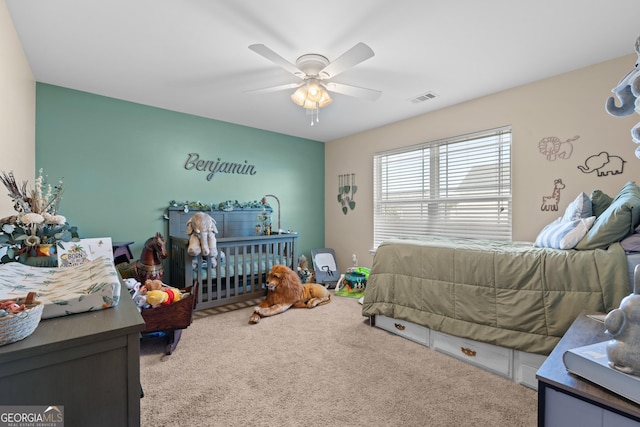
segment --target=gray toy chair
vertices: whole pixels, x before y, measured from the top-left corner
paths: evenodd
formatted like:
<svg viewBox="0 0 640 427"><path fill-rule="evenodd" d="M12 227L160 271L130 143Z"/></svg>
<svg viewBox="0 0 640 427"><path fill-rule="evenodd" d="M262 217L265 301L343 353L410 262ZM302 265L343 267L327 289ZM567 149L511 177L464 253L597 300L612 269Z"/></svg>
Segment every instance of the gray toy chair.
<svg viewBox="0 0 640 427"><path fill-rule="evenodd" d="M321 249L315 249L311 250L312 259L315 277L315 282L323 285L329 289L334 289L336 286L340 278L340 273L337 264L334 250L329 248L323 248Z"/></svg>

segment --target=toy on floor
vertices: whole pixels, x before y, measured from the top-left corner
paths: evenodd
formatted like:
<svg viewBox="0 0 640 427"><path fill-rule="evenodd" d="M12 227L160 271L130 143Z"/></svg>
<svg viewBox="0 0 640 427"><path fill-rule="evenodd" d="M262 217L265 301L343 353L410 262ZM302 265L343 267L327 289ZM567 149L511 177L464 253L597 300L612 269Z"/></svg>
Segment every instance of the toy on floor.
<svg viewBox="0 0 640 427"><path fill-rule="evenodd" d="M303 284L312 282L311 278L312 274L308 267L308 263L307 259L305 255L299 255L298 262L297 273L300 279Z"/></svg>
<svg viewBox="0 0 640 427"><path fill-rule="evenodd" d="M302 296L300 301L296 302L293 306L295 308L311 308L331 302L330 301L330 294L328 289L324 286L320 284L314 283L304 283L303 286L303 291Z"/></svg>
<svg viewBox="0 0 640 427"><path fill-rule="evenodd" d="M330 298L329 291L323 286L319 284L302 284L297 273L290 268L284 265L275 265L269 273L266 284L268 290L267 295L263 301L258 305L250 315L249 322L254 324L259 322L261 318L271 316L282 313L292 307L299 308L311 308L330 302Z"/></svg>

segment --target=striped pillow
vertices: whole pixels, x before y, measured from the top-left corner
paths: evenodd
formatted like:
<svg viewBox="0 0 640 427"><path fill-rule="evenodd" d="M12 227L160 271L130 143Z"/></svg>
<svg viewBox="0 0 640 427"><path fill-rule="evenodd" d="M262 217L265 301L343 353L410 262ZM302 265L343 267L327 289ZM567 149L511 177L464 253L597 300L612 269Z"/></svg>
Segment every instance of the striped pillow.
<svg viewBox="0 0 640 427"><path fill-rule="evenodd" d="M593 215L592 210L592 202L589 196L585 193L581 192L567 207L563 216L562 219L563 222L571 221L583 218L587 218Z"/></svg>
<svg viewBox="0 0 640 427"><path fill-rule="evenodd" d="M578 243L587 233L595 221L595 216L590 217L578 219L571 221L564 221L560 218L546 226L537 237L535 242L535 246L542 247L560 249L573 249Z"/></svg>

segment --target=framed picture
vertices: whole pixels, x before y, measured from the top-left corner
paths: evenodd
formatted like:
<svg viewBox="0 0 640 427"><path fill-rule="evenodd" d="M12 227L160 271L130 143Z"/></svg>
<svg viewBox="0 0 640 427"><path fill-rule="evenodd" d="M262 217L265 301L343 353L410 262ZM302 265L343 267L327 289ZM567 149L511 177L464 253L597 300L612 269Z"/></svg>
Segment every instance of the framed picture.
<svg viewBox="0 0 640 427"><path fill-rule="evenodd" d="M112 240L109 236L102 238L92 238L82 239L76 242L61 242L63 248L57 247L58 266L63 267L76 266L96 259L100 257L107 257L113 260L113 253Z"/></svg>

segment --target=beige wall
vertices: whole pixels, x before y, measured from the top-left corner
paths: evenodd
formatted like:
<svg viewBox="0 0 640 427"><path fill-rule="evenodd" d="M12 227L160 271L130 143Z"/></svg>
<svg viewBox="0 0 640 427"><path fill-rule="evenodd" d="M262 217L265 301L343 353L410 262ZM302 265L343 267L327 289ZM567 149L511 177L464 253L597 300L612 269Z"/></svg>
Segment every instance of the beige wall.
<svg viewBox="0 0 640 427"><path fill-rule="evenodd" d="M14 171L17 181L28 180L31 185L35 177L35 81L19 40L5 2L1 0L0 5L0 156L0 171ZM1 186L0 191L0 217L4 217L14 212L9 198L5 196L6 192Z"/></svg>
<svg viewBox="0 0 640 427"><path fill-rule="evenodd" d="M605 113L604 104L621 77L634 66L637 55L633 54L613 60L478 99L332 142L326 143L325 208L326 228L326 246L335 250L340 270L350 267L353 252L358 256L360 266L371 266L372 257L369 252L373 245L372 186L372 157L375 152L508 125L512 125L513 135L512 158L513 190L513 240L533 241L543 226L560 216L568 204L582 191L590 194L593 189L600 189L613 197L627 181L634 181L640 178L640 160L634 156L635 145L630 138L630 129L640 118L637 114L617 119ZM595 173L585 174L577 168L588 157L602 151L622 157L625 161L623 174L598 178ZM538 144L544 137L556 137L564 141L577 135L581 137L573 143L573 153L569 159L549 161L539 151ZM356 208L344 215L337 200L338 174L355 173L358 191L354 197ZM558 212L546 212L541 210L542 197L551 194L555 178L561 178L566 187L561 193Z"/></svg>

